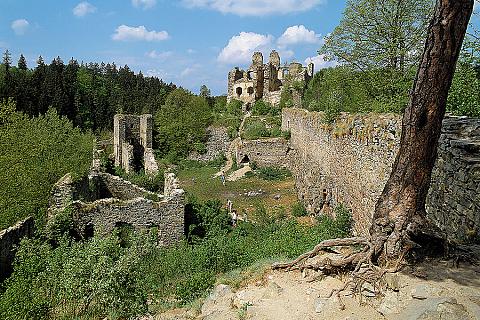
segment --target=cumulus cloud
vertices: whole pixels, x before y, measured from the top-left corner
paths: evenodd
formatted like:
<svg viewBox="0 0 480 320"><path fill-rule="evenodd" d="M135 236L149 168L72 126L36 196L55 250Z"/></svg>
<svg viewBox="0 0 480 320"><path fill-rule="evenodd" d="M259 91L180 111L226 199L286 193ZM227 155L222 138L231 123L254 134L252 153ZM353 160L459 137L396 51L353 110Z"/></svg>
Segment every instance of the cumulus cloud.
<svg viewBox="0 0 480 320"><path fill-rule="evenodd" d="M325 0L182 0L182 3L189 8L206 8L218 11L224 13L229 13L242 16L260 16L274 14L285 14L293 12L305 11L325 2Z"/></svg>
<svg viewBox="0 0 480 320"><path fill-rule="evenodd" d="M132 27L126 25L122 25L117 28L115 32L112 36L112 39L118 41L161 41L166 40L170 37L167 31L148 31L144 26Z"/></svg>
<svg viewBox="0 0 480 320"><path fill-rule="evenodd" d="M78 17L82 17L88 14L96 12L97 8L88 2L84 1L75 6L73 10L73 14Z"/></svg>
<svg viewBox="0 0 480 320"><path fill-rule="evenodd" d="M132 5L137 8L149 9L150 8L154 7L156 4L156 0L132 0Z"/></svg>
<svg viewBox="0 0 480 320"><path fill-rule="evenodd" d="M153 59L161 60L165 60L173 55L173 53L172 51L158 52L155 50L153 50L146 53L146 56Z"/></svg>
<svg viewBox="0 0 480 320"><path fill-rule="evenodd" d="M295 26L288 27L282 35L278 40L278 45L282 47L289 45L297 44L302 43L308 43L313 44L320 43L320 35L315 34L315 32L307 29L304 25L297 25Z"/></svg>
<svg viewBox="0 0 480 320"><path fill-rule="evenodd" d="M11 27L14 32L18 35L22 35L25 34L28 29L30 25L28 21L25 19L17 19L11 23Z"/></svg>
<svg viewBox="0 0 480 320"><path fill-rule="evenodd" d="M235 36L230 39L226 47L223 48L218 57L218 61L225 63L245 63L251 60L253 52L258 51L266 51L272 48L274 37L270 35L264 35L251 32L241 32L240 34Z"/></svg>
<svg viewBox="0 0 480 320"><path fill-rule="evenodd" d="M336 61L326 61L325 59L325 55L318 55L313 57L307 57L309 58L305 59L305 64L310 64L308 63L313 62L314 64L315 70L318 70L331 67L334 67L340 64Z"/></svg>

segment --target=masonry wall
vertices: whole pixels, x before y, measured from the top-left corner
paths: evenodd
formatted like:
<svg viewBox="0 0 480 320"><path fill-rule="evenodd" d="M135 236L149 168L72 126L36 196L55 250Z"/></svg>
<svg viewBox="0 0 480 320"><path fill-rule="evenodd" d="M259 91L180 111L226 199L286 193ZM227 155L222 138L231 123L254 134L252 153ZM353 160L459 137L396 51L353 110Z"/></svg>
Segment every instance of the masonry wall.
<svg viewBox="0 0 480 320"><path fill-rule="evenodd" d="M337 203L343 203L352 209L356 234L367 235L375 204L390 174L392 165L398 148L401 129L401 118L397 115L342 115L335 125L331 126L322 123L322 114L293 108L282 110L282 130L291 130L289 166L295 178L298 195L310 212L318 212L331 213ZM444 121L444 126L439 148L439 157L433 172L432 185L427 201L427 212L434 222L446 231L452 239L464 241L466 236L470 238L478 237L480 213L479 189L480 181L480 119L469 119L449 118Z"/></svg>
<svg viewBox="0 0 480 320"><path fill-rule="evenodd" d="M15 248L20 242L22 238L27 237L32 237L34 233L34 219L31 217L19 222L13 226L4 230L0 231L0 283L9 276L13 270L12 269L12 264L14 260L16 250Z"/></svg>
<svg viewBox="0 0 480 320"><path fill-rule="evenodd" d="M111 198L98 200L91 203L84 203L76 200L73 204L73 217L75 222L75 226L80 234L86 234L88 229L93 229L95 233L103 234L108 233L121 224L126 224L130 225L137 230L143 230L153 228L158 228L159 245L170 245L176 243L182 239L184 234L184 198L183 193L178 193L174 197L157 202L143 198L137 198L130 200L123 200Z"/></svg>
<svg viewBox="0 0 480 320"><path fill-rule="evenodd" d="M228 135L227 127L216 127L210 126L207 130L208 139L205 146L207 150L205 154L199 154L198 152L194 152L189 155L189 159L193 160L202 161L212 161L217 157L222 154L226 155L228 151L230 143L230 139Z"/></svg>
<svg viewBox="0 0 480 320"><path fill-rule="evenodd" d="M284 167L288 166L289 142L283 138L268 138L270 139L247 140L243 140L237 145L235 150L236 160L238 165L245 161L254 162L261 167Z"/></svg>

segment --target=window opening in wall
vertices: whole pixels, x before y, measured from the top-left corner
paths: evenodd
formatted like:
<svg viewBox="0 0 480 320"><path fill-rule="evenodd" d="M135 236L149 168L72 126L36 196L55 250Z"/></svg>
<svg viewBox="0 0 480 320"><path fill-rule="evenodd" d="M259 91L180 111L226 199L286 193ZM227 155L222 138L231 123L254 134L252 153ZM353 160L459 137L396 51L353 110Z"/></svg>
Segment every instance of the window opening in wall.
<svg viewBox="0 0 480 320"><path fill-rule="evenodd" d="M237 96L241 96L243 91L241 87L237 87L236 90L236 92Z"/></svg>

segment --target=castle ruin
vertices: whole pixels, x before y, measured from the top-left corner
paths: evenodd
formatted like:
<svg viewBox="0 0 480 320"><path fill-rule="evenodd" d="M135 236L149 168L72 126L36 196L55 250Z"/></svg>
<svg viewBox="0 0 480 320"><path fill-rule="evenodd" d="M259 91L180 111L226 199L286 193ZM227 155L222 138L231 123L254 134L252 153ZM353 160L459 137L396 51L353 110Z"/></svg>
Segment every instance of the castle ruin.
<svg viewBox="0 0 480 320"><path fill-rule="evenodd" d="M277 105L280 103L281 89L289 82L299 81L306 83L313 77L314 69L314 64L310 62L306 68L300 63L293 62L288 65L281 65L279 53L273 50L270 55L268 64L264 64L262 52L254 52L252 59L252 63L246 72L236 67L228 73L228 84L227 101L229 102L233 99L243 102L247 109L257 101L261 99L273 105Z"/></svg>
<svg viewBox="0 0 480 320"><path fill-rule="evenodd" d="M128 173L133 172L137 172L143 169L148 174L156 174L158 171L158 166L155 160L154 153L152 147L152 140L153 118L151 114L137 115L130 115L118 114L114 116L114 147L115 165L123 168Z"/></svg>

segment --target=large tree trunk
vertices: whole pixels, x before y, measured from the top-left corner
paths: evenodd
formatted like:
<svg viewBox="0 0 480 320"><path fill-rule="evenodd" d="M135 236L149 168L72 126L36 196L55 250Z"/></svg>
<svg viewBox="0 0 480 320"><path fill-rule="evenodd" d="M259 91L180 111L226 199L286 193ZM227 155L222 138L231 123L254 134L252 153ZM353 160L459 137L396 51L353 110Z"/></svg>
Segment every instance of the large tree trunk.
<svg viewBox="0 0 480 320"><path fill-rule="evenodd" d="M437 147L443 118L445 113L447 97L454 73L456 64L471 14L473 10L474 0L437 0L434 16L430 24L425 48L412 90L409 104L404 113L400 148L393 166L391 175L376 205L372 226L370 230L372 240L376 247L376 253L387 259L385 262L396 260L425 231L429 224L426 218L425 203L431 176L437 153Z"/></svg>

